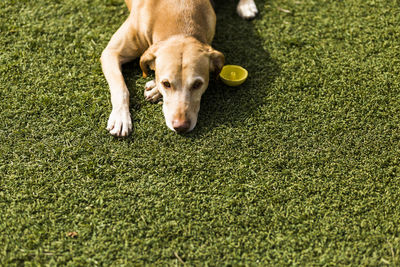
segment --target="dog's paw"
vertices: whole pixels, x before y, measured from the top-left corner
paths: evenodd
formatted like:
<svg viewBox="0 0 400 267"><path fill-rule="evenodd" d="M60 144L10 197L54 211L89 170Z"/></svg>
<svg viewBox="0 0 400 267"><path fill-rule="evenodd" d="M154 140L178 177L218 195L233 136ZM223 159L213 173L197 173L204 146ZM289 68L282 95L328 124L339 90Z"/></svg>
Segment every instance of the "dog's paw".
<svg viewBox="0 0 400 267"><path fill-rule="evenodd" d="M242 17L244 19L252 19L257 15L258 11L255 3L253 2L255 1L246 1L242 2L242 1L238 4L237 8L237 12L241 18Z"/></svg>
<svg viewBox="0 0 400 267"><path fill-rule="evenodd" d="M162 96L158 89L154 80L153 80L146 83L145 88L144 95L146 100L153 103L157 102Z"/></svg>
<svg viewBox="0 0 400 267"><path fill-rule="evenodd" d="M110 115L107 126L107 130L109 131L111 135L119 137L125 137L129 135L132 130L132 123L129 111L115 110L113 109Z"/></svg>

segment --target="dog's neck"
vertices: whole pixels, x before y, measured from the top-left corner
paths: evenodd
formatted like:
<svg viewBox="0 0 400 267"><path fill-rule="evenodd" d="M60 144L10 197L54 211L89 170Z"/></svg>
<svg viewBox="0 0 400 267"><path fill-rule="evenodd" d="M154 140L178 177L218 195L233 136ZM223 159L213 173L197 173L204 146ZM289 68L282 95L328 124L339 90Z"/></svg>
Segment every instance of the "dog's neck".
<svg viewBox="0 0 400 267"><path fill-rule="evenodd" d="M199 0L183 0L179 1L175 1L173 10L166 12L159 10L158 13L164 15L161 17L154 17L152 21L149 24L152 34L151 39L155 42L165 40L171 36L177 35L190 36L198 40L203 43L210 44L214 36L216 19L214 12L209 1ZM156 8L162 9L162 7L160 3Z"/></svg>

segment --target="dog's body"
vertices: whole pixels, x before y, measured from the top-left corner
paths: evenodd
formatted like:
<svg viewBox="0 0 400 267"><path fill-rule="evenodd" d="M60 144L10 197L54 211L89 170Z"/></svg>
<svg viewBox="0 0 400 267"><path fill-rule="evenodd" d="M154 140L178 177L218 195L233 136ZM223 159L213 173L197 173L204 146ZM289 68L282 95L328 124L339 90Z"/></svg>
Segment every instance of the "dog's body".
<svg viewBox="0 0 400 267"><path fill-rule="evenodd" d="M121 72L121 65L141 56L140 63L144 76L148 75L148 68L155 70L156 79L147 83L145 94L147 100L154 101L163 96L163 110L167 126L177 132L186 132L192 130L196 124L201 97L208 85L210 71L219 72L224 63L224 55L210 47L215 32L216 16L209 0L124 0L131 12L128 18L112 37L101 57L102 66L104 74L110 87L112 104L113 108L109 119L107 128L113 136L126 136L130 133L132 126L129 110L129 93ZM238 7L239 14L240 3L250 2L254 4L253 0L241 0Z"/></svg>

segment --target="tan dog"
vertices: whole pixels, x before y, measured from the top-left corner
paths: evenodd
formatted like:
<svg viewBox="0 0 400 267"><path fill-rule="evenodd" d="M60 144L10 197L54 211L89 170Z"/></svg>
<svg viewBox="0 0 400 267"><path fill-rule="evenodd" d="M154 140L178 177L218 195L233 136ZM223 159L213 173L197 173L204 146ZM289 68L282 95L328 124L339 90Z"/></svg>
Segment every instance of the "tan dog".
<svg viewBox="0 0 400 267"><path fill-rule="evenodd" d="M210 47L215 32L216 16L209 0L124 0L131 12L128 18L112 37L101 56L102 68L111 92L112 111L109 118L107 128L113 136L126 136L132 131L132 124L129 109L129 93L121 71L121 65L141 56L140 65L144 76L148 76L148 68L155 70L155 80L146 83L145 96L148 101L155 101L163 96L163 111L167 126L174 131L182 133L190 131L196 126L201 97L208 85L210 71L219 72L224 64L224 55ZM245 4L254 0L241 0L238 7L239 14L240 3Z"/></svg>

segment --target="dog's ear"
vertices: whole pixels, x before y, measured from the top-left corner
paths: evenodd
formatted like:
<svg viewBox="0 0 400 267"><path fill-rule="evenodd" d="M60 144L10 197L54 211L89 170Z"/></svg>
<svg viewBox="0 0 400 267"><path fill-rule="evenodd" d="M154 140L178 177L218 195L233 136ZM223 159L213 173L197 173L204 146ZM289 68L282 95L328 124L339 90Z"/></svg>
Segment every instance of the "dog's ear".
<svg viewBox="0 0 400 267"><path fill-rule="evenodd" d="M155 70L155 66L156 52L158 48L158 46L156 45L152 45L147 49L141 57L140 60L140 67L143 73L143 77L146 78L149 74L149 67L151 70Z"/></svg>
<svg viewBox="0 0 400 267"><path fill-rule="evenodd" d="M223 54L220 52L216 50L211 48L209 51L210 59L210 71L215 72L216 76L218 76L221 71L223 67L225 62L225 58Z"/></svg>

